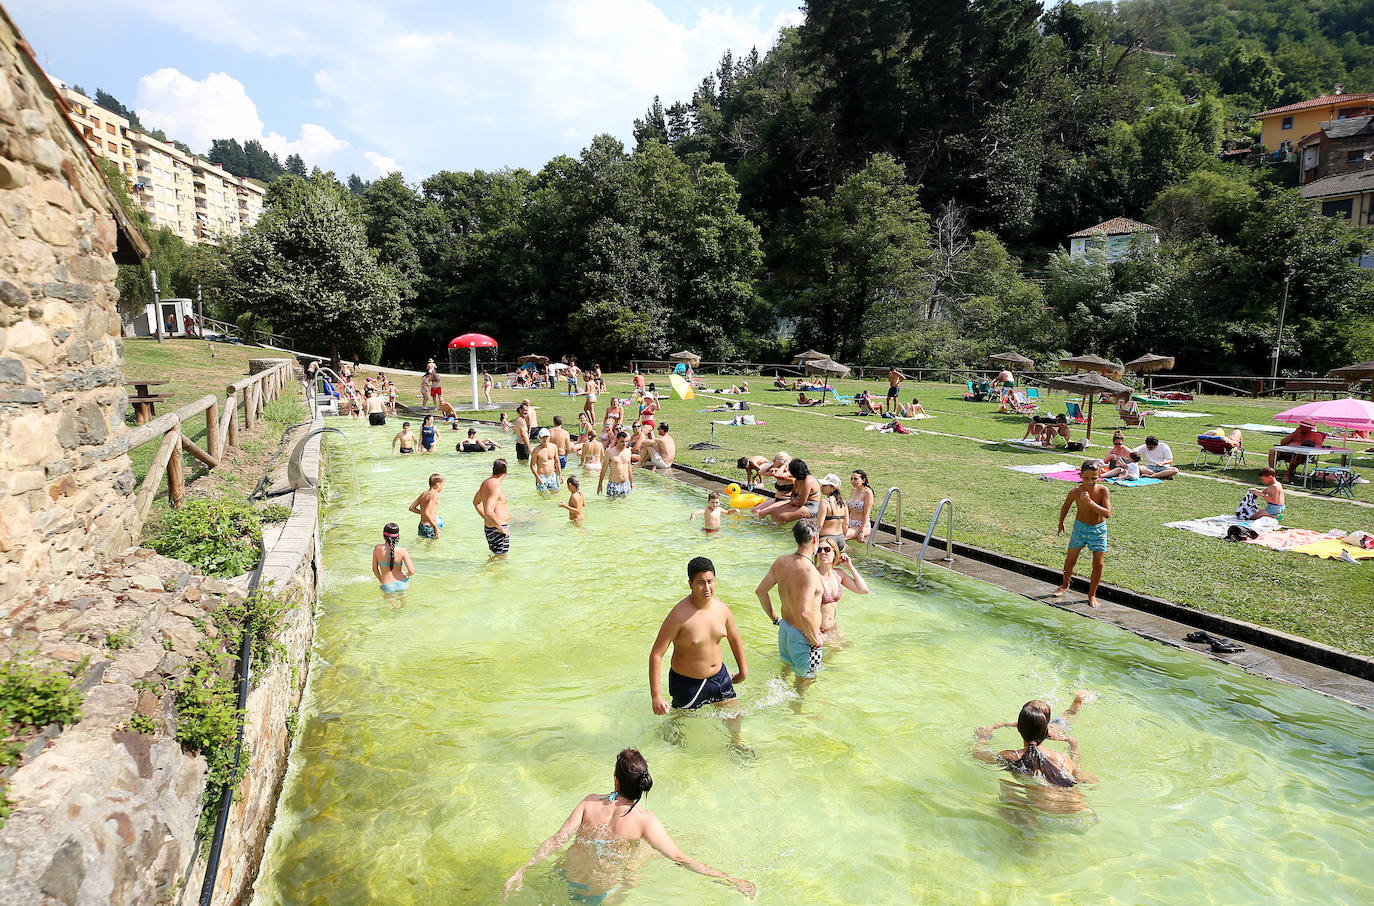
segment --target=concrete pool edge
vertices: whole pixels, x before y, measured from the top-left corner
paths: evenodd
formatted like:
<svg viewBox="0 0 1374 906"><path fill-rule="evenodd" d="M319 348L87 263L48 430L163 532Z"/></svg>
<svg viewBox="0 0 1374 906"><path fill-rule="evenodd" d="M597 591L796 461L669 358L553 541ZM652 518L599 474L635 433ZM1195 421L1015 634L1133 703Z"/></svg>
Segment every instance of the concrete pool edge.
<svg viewBox="0 0 1374 906"><path fill-rule="evenodd" d="M1087 579L1076 575L1070 589L1080 595L1072 600L1053 599L1050 594L1062 577L1057 569L954 540L955 563L950 564L928 558L924 562L989 583L1016 594L1067 611L1107 622L1146 638L1217 660L1248 672L1340 699L1365 710L1374 710L1374 659L1245 621L1219 615L1107 583L1099 586L1100 607L1093 609L1086 604ZM670 470L656 474L700 489L719 490L733 481L705 470L675 463ZM1195 628L1227 636L1248 646L1246 651L1226 656L1213 655L1207 648L1182 641L1185 635ZM902 526L903 545L876 541L873 547L915 563L925 533ZM931 538L930 553L939 556L946 540L937 534ZM896 526L886 521L881 524L882 534L895 538Z"/></svg>

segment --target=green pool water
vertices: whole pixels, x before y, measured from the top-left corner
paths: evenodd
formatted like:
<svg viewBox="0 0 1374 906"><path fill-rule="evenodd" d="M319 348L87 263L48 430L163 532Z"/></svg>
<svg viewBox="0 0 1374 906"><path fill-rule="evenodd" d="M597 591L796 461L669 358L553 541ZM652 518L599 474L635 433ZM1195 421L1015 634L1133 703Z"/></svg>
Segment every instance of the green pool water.
<svg viewBox="0 0 1374 906"><path fill-rule="evenodd" d="M489 456L390 456L391 430L352 424L346 442L331 443L321 599L310 680L288 776L256 891L256 904L499 903L504 882L587 793L610 791L614 754L627 745L644 751L656 784L645 801L687 853L759 885L758 903L1369 903L1374 897L1374 726L1361 710L1194 657L935 568L922 589L899 566L863 561L874 593L842 599L839 621L855 645L829 656L818 681L797 700L776 656L776 632L759 609L752 589L791 536L737 517L719 535L705 536L685 519L702 498L661 478L647 477L628 501L591 500L584 529L571 526L553 499L540 499L524 470L508 478L514 541L510 559L490 563L471 495L491 466ZM730 753L724 724L707 713L691 718L681 746L664 742L647 694L647 653L665 612L686 592L685 562L699 554L716 562L719 596L735 610L751 671L739 689L744 738L757 757L747 762ZM1043 697L1059 712L1079 687L1098 694L1074 722L1086 768L1101 780L1084 794L1098 821L1084 830L1028 827L1024 815L999 808L1006 775L969 757L973 728L1014 717L1024 700ZM743 903L741 895L656 858L643 868L621 902L651 904ZM384 600L369 572L370 552L385 522L395 520L420 570L404 602ZM433 470L446 475L443 539L419 541L407 508ZM569 903L556 855L531 872L513 904ZM1012 747L1015 730L998 732L997 742Z"/></svg>

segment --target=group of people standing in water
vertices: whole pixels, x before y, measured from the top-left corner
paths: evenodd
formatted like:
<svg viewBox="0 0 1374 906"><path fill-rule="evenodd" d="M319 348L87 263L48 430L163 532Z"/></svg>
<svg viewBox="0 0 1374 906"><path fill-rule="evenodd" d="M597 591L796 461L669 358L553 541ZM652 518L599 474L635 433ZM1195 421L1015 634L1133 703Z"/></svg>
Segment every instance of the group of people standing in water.
<svg viewBox="0 0 1374 906"><path fill-rule="evenodd" d="M837 474L815 478L805 462L781 452L773 457L742 457L736 465L745 472L748 487L771 480L775 497L753 509L757 517L790 526L795 549L774 559L754 590L761 610L777 631L777 651L800 696L816 679L825 653L850 645L838 624L838 605L845 592L866 595L870 587L846 550L848 540L866 541L873 529L874 493L862 469L849 473L850 496L846 500ZM522 888L526 871L571 842L559 868L573 902L599 905L619 889L628 875L657 851L680 866L730 885L750 899L756 894L755 883L729 875L684 853L642 801L653 785L647 761L637 749L627 748L617 754L612 773L612 792L586 796L505 885L506 896ZM686 566L688 593L668 611L650 648L648 687L651 711L672 717L662 731L670 742L681 742L680 717L709 705L718 710L732 737L728 747L738 758L753 758L743 741L735 687L748 677L747 654L732 610L715 595L716 571L711 559L695 556ZM1049 704L1038 700L1027 702L1014 722L996 723L976 730L972 755L1022 777L1015 792L1003 791L1003 802L1031 806L1009 815L1063 816L1085 812L1081 799L1065 800L1066 791L1093 779L1080 768L1077 744L1065 718L1076 715L1087 693L1080 693L1062 718L1052 718ZM528 399L517 412L517 457L528 464L540 496L556 491L565 480L571 491L568 502L558 504L580 523L586 504L577 476L564 476L573 440L557 418L553 428L530 428ZM627 496L633 485L634 462L625 432L612 425L612 445L602 444L584 422L576 447L586 471L599 474L598 495L609 481L611 498ZM478 488L471 503L483 521L484 536L494 557L510 552L510 505L504 486L509 464L501 457ZM383 592L403 592L416 570L409 551L399 545L400 526L388 522L372 555L374 573ZM439 540L445 523L437 510L445 479L436 472L412 505L420 537ZM719 531L723 511L717 492L706 508L690 515L702 515L705 532ZM998 750L991 745L995 731L1015 726L1021 737L1022 748ZM1046 747L1047 740L1066 742L1068 753ZM729 647L736 669L726 667L723 646ZM662 661L669 657L666 691L663 684Z"/></svg>

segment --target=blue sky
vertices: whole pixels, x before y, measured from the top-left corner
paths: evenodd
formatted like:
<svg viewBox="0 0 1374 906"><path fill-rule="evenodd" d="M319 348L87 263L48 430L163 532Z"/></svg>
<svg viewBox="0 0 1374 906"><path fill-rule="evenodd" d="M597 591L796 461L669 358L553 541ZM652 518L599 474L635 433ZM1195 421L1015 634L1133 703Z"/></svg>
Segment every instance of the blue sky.
<svg viewBox="0 0 1374 906"><path fill-rule="evenodd" d="M203 152L214 137L257 138L280 156L297 151L311 164L370 179L398 168L413 182L441 169L538 168L555 154L577 154L596 133L608 132L630 142L633 119L646 109L656 93L669 101L686 98L727 49L739 53L770 48L781 25L801 22L800 0L761 0L705 4L674 0L513 0L507 3L406 0L378 3L361 0L224 0L8 0L7 9L50 74L93 92L100 86L140 113L140 119Z"/></svg>

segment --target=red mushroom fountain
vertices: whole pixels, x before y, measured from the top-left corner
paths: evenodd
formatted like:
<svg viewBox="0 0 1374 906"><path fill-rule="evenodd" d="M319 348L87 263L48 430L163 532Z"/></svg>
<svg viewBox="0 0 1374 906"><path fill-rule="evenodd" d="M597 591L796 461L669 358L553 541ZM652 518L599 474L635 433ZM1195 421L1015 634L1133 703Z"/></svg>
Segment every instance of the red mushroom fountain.
<svg viewBox="0 0 1374 906"><path fill-rule="evenodd" d="M479 409L478 389L477 348L494 348L498 346L497 342L491 337L478 333L467 333L450 340L449 349L462 348L468 348L470 352L472 403L472 407L475 412Z"/></svg>

